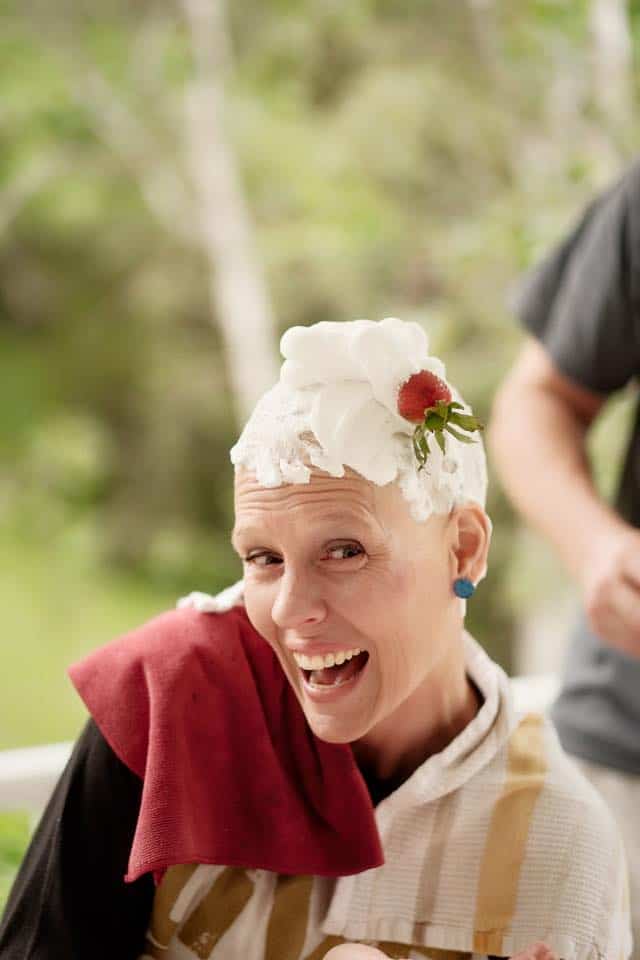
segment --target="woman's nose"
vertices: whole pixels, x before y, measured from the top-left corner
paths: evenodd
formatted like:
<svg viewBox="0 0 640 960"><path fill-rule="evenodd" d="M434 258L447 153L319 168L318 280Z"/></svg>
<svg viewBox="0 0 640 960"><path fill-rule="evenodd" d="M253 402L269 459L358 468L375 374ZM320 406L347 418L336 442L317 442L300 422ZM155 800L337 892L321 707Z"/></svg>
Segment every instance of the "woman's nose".
<svg viewBox="0 0 640 960"><path fill-rule="evenodd" d="M283 576L278 586L278 592L272 607L272 619L276 625L283 629L295 629L307 624L319 623L325 618L326 612L325 604L312 577L305 576L288 570Z"/></svg>

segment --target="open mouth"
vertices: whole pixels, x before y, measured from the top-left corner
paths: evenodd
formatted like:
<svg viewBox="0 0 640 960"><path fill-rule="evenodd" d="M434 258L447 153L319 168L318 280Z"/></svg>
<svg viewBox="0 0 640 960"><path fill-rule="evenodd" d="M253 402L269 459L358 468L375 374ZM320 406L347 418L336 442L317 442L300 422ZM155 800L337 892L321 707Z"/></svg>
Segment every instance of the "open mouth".
<svg viewBox="0 0 640 960"><path fill-rule="evenodd" d="M331 687L340 686L355 678L364 668L369 658L368 651L361 651L350 659L338 665L316 669L308 669L300 668L306 682L312 686Z"/></svg>

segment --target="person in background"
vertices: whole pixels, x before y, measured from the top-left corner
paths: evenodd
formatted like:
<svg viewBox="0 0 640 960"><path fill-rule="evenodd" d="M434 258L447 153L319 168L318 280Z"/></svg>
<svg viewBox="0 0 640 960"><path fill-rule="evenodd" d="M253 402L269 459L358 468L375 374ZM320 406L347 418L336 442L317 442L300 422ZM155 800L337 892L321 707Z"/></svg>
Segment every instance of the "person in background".
<svg viewBox="0 0 640 960"><path fill-rule="evenodd" d="M640 957L640 647L640 416L637 412L627 446L617 498L613 506L603 500L594 486L586 447L588 434L609 396L624 388L640 374L640 164L636 162L619 180L591 203L568 235L525 279L516 301L516 312L529 336L496 396L489 431L489 442L500 477L517 510L551 542L581 592L582 609L571 638L561 690L551 712L562 743L606 799L616 817L624 839L630 874L631 907L636 959Z"/></svg>

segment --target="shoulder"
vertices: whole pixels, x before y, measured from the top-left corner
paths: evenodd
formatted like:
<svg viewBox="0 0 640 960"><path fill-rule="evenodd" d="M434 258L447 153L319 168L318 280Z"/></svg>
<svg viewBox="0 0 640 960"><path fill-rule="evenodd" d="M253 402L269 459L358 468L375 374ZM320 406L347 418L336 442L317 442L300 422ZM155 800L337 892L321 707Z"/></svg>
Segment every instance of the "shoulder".
<svg viewBox="0 0 640 960"><path fill-rule="evenodd" d="M617 841L617 829L610 813L601 797L562 748L554 727L547 717L533 712L519 717L491 763L481 774L492 786L492 819L500 828L495 838L500 844L506 834L518 835L523 845L523 852L530 863L545 862L549 876L559 880L569 870L594 869L603 865ZM571 863L558 866L568 856ZM557 879L553 871L554 864L559 868Z"/></svg>
<svg viewBox="0 0 640 960"><path fill-rule="evenodd" d="M537 336L544 331L546 324L545 315L551 311L570 280L579 281L578 288L585 276L593 283L594 276L600 283L605 275L626 264L627 258L619 255L621 246L632 240L637 232L635 225L640 219L640 160L632 165L615 181L596 195L581 211L570 227L551 248L548 253L521 278L512 297L512 307L524 326ZM636 253L634 247L630 244L628 251L630 261L635 265Z"/></svg>
<svg viewBox="0 0 640 960"><path fill-rule="evenodd" d="M199 652L215 654L223 643L227 644L231 638L240 640L253 630L242 607L221 611L202 611L189 607L183 607L164 612L108 644L102 650L126 658L138 659L146 665L161 659L166 671L169 667L181 668L184 662Z"/></svg>
<svg viewBox="0 0 640 960"><path fill-rule="evenodd" d="M539 766L540 808L545 810L549 816L568 821L573 824L572 835L581 833L590 839L584 849L574 851L576 855L586 854L601 847L603 843L617 837L617 830L614 820L601 796L562 747L554 727L548 718L530 714L522 719L509 740L510 750L521 749L531 763L535 754ZM535 740L530 733L536 729Z"/></svg>
<svg viewBox="0 0 640 960"><path fill-rule="evenodd" d="M573 867L577 869L603 867L618 839L617 829L613 818L601 797L561 746L555 729L548 718L533 712L520 717L497 759L503 770L502 799L520 807L519 816L529 816L527 854L555 863L570 850Z"/></svg>
<svg viewBox="0 0 640 960"><path fill-rule="evenodd" d="M514 835L522 837L518 903L523 924L547 924L552 916L556 941L570 940L579 955L623 956L629 922L625 916L626 869L620 836L613 818L601 797L561 747L556 732L549 720L536 715L528 715L522 719L513 732L506 747L504 796L511 792L518 822Z"/></svg>
<svg viewBox="0 0 640 960"><path fill-rule="evenodd" d="M242 605L205 613L187 604L179 608L165 612L99 648L71 666L68 671L71 681L111 747L130 769L141 775L146 761L150 730L158 730L174 723L178 714L192 712L196 703L206 703L216 696L232 697L252 683L254 676L267 685L272 684L277 662L269 647L252 626Z"/></svg>
<svg viewBox="0 0 640 960"><path fill-rule="evenodd" d="M203 613L189 606L162 613L95 650L69 668L69 673L75 685L92 674L98 673L106 680L106 672L121 679L123 675L138 672L142 674L155 667L161 668L162 677L178 676L183 668L196 656L213 657L224 648L228 655L230 640L242 643L255 634L242 606L224 611Z"/></svg>
<svg viewBox="0 0 640 960"><path fill-rule="evenodd" d="M548 718L530 713L520 718L488 767L480 772L465 808L470 825L482 824L479 862L468 874L475 877L474 943L484 952L510 957L541 937L558 956L575 960L619 960L631 952L625 863L619 833L603 801L563 750Z"/></svg>

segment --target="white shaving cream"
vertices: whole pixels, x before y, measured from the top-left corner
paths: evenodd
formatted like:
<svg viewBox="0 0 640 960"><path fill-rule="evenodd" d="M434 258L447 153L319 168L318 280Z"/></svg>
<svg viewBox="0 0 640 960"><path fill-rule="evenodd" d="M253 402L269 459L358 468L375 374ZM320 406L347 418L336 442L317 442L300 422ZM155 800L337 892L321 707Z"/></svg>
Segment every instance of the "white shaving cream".
<svg viewBox="0 0 640 960"><path fill-rule="evenodd" d="M428 337L417 323L388 318L381 321L321 322L309 327L291 327L282 337L280 347L284 359L278 383L260 399L230 454L233 464L254 473L259 484L266 487L310 482L310 465L339 478L347 466L378 486L397 481L416 521L424 521L433 513L447 513L457 504L473 500L484 507L487 482L486 462L482 442L477 436L472 444L465 444L446 434L446 454L442 453L432 434L428 438L430 453L426 466L419 472L412 444L413 424L399 416L396 405L399 388L412 374L427 369L446 382L446 370L441 360L428 354ZM449 383L453 398L464 404L462 398Z"/></svg>

